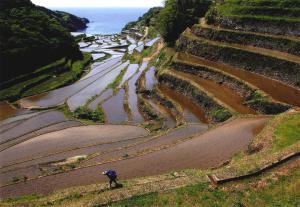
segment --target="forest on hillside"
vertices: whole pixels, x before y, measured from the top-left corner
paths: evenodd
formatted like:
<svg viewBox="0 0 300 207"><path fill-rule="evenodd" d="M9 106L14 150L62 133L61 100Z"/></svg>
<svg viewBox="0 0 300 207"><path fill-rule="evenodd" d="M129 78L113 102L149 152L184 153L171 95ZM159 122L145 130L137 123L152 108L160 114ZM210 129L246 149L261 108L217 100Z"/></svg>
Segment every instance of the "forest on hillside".
<svg viewBox="0 0 300 207"><path fill-rule="evenodd" d="M64 27L58 16L63 14L61 14L54 16L51 10L33 5L30 0L1 0L0 5L0 55L1 59L0 63L1 69L1 83L20 75L32 72L38 68L64 57L72 59L76 59L83 58L76 43L70 34L68 28Z"/></svg>

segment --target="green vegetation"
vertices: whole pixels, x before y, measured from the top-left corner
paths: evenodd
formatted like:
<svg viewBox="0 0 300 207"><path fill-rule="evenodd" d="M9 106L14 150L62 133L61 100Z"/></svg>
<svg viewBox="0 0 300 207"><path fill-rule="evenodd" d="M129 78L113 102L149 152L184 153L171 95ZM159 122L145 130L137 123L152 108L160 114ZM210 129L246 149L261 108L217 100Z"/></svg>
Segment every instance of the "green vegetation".
<svg viewBox="0 0 300 207"><path fill-rule="evenodd" d="M208 183L202 183L165 192L157 193L151 193L144 195L134 196L131 198L116 202L107 205L112 207L121 206L178 206L225 207L241 207L245 206L249 207L264 206L279 206L292 207L300 205L299 197L300 193L297 189L300 189L300 168L298 167L288 174L290 175L273 176L277 178L272 180L272 175L268 174L267 176L240 182L237 184L227 184L215 189L210 187Z"/></svg>
<svg viewBox="0 0 300 207"><path fill-rule="evenodd" d="M37 69L63 58L74 61L83 57L79 50L78 46L68 30L63 27L60 22L51 15L49 10L35 6L30 0L1 0L0 21L0 45L1 67L1 89L3 83L17 76L33 72Z"/></svg>
<svg viewBox="0 0 300 207"><path fill-rule="evenodd" d="M192 34L184 33L177 42L177 51L183 52L187 52L193 55L201 57L213 61L217 61L232 65L233 66L247 70L252 72L256 72L263 75L282 81L295 86L300 86L300 73L298 72L300 68L299 64L286 60L278 58L274 56L263 55L259 53L251 51L247 51L233 46L229 46L224 44L216 44L212 43L207 40L198 37Z"/></svg>
<svg viewBox="0 0 300 207"><path fill-rule="evenodd" d="M274 34L285 35L285 34L298 36L299 34L300 17L299 13L300 5L299 1L295 0L273 0L269 1L259 0L251 0L247 1L241 0L226 0L222 3L218 3L213 7L209 11L206 15L207 22L210 24L220 25L227 28L233 29L237 27L241 30Z"/></svg>
<svg viewBox="0 0 300 207"><path fill-rule="evenodd" d="M85 106L77 108L74 112L74 115L75 117L80 119L91 120L95 122L105 123L104 115L103 111L99 108L95 109L97 110L92 110L88 108Z"/></svg>
<svg viewBox="0 0 300 207"><path fill-rule="evenodd" d="M113 82L108 85L107 88L110 88L114 90L115 92L118 88L118 87L120 84L123 78L123 77L125 74L128 68L128 65L127 67L123 69Z"/></svg>
<svg viewBox="0 0 300 207"><path fill-rule="evenodd" d="M277 38L270 36L248 33L237 31L232 31L202 27L201 25L194 25L192 31L193 29L193 34L203 38L222 42L233 43L245 45L249 45L282 51L297 55L300 55L300 42L289 39L283 38Z"/></svg>
<svg viewBox="0 0 300 207"><path fill-rule="evenodd" d="M91 54L84 54L83 60L76 60L73 62L64 58L60 60L43 67L33 72L26 75L20 76L12 80L8 83L13 86L0 90L0 100L5 100L14 101L23 97L34 95L49 91L72 83L77 80L81 77L85 69L91 61Z"/></svg>
<svg viewBox="0 0 300 207"><path fill-rule="evenodd" d="M231 117L232 115L227 109L223 108L218 108L220 109L215 109L211 111L210 112L210 116L214 118L213 119L217 122L221 122L225 121Z"/></svg>
<svg viewBox="0 0 300 207"><path fill-rule="evenodd" d="M184 94L200 106L202 107L202 108L205 112L208 118L213 122L222 122L228 119L233 115L225 106L221 105L212 97L208 94L206 93L204 89L200 88L188 79L183 78L183 77L172 74L172 72L168 71L166 72L165 72L159 76L159 82L165 84L171 88L172 89Z"/></svg>
<svg viewBox="0 0 300 207"><path fill-rule="evenodd" d="M148 9L150 10L143 15L144 16L139 17L137 21L130 22L127 24L125 26L122 30L127 30L136 27L140 28L143 27L148 26L146 27L154 26L156 21L159 19L157 17L162 8L163 7L154 7L150 9Z"/></svg>
<svg viewBox="0 0 300 207"><path fill-rule="evenodd" d="M276 148L284 148L291 145L296 143L300 141L300 114L298 113L299 114L294 114L284 118L283 123L276 128L274 133L276 138L275 139L274 144Z"/></svg>
<svg viewBox="0 0 300 207"><path fill-rule="evenodd" d="M169 0L165 0L165 6L160 13L158 18L157 27L160 33L163 37L166 43L173 45L180 35L186 28L191 26L198 22L200 17L203 17L211 5L212 1L208 0L189 0L185 1Z"/></svg>

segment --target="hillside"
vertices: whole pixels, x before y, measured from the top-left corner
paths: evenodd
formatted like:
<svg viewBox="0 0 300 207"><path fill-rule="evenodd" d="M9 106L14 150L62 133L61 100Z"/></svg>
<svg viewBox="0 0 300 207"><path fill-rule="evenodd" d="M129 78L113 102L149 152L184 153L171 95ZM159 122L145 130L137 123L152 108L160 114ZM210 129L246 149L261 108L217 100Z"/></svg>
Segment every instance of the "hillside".
<svg viewBox="0 0 300 207"><path fill-rule="evenodd" d="M85 22L87 21L65 13L56 13L44 8L38 7L34 5L28 0L3 0L0 5L1 9L0 14L0 30L2 31L0 37L1 74L1 83L8 80L16 77L20 75L29 73L39 68L62 58L75 59L83 58L76 43L69 32L79 28L85 27Z"/></svg>
<svg viewBox="0 0 300 207"><path fill-rule="evenodd" d="M78 43L80 50L91 54L95 58L91 68L75 83L39 95L25 96L16 102L20 109L4 103L8 114L0 124L0 199L2 206L80 206L84 207L115 206L184 206L215 207L299 206L300 178L300 63L299 0L184 0L165 0L165 6L152 16L150 12L120 34L79 36ZM107 177L100 173L109 169L115 170L123 187L114 186L109 188ZM35 89L46 88L50 85L33 83ZM11 88L10 93L23 89L22 84L15 88ZM53 67L69 65L63 60ZM32 94L32 90L25 90L25 94ZM67 74L57 81L66 80ZM148 26L142 21L151 22ZM153 37L151 30L157 32ZM88 53L84 57L88 62Z"/></svg>

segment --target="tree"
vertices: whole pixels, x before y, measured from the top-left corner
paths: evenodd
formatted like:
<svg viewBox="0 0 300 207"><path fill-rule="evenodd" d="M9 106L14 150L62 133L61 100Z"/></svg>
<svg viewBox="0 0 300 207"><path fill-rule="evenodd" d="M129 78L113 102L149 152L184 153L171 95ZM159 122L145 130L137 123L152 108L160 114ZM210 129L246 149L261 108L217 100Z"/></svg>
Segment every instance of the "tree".
<svg viewBox="0 0 300 207"><path fill-rule="evenodd" d="M156 25L158 30L159 30L164 39L169 45L173 45L178 38L181 33L187 28L198 22L200 17L203 17L208 10L213 1L210 0L165 0L165 6L159 14L158 20Z"/></svg>

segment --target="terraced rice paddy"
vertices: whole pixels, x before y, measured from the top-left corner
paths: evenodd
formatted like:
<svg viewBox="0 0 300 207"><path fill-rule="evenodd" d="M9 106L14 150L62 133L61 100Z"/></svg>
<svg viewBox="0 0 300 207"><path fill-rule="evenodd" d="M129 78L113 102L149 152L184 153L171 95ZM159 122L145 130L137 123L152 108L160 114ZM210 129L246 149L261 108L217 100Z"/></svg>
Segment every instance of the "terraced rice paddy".
<svg viewBox="0 0 300 207"><path fill-rule="evenodd" d="M164 126L167 128L172 128L176 127L176 120L173 116L170 110L163 106L159 104L152 101L153 100L148 99L147 101L150 105L156 112L156 113L161 115L161 117L164 117Z"/></svg>
<svg viewBox="0 0 300 207"><path fill-rule="evenodd" d="M156 68L154 67L150 67L150 69L146 72L145 76L146 82L145 81L145 86L147 90L152 90L155 84L156 85L158 82L156 76L155 78L155 74Z"/></svg>
<svg viewBox="0 0 300 207"><path fill-rule="evenodd" d="M130 64L127 69L127 71L126 71L120 84L119 87L122 87L126 81L127 81L138 71L139 67L139 65L137 64Z"/></svg>
<svg viewBox="0 0 300 207"><path fill-rule="evenodd" d="M0 102L0 121L4 120L8 118L18 114L19 112L20 114L20 110L19 110L4 102Z"/></svg>
<svg viewBox="0 0 300 207"><path fill-rule="evenodd" d="M195 125L180 128L172 132L168 135L163 135L150 143L146 143L140 147L135 147L122 150L117 153L106 154L103 160L110 160L117 156L126 154L130 157L116 161L112 161L106 164L101 161L97 164L63 173L31 180L29 180L25 183L21 183L4 187L1 190L1 197L23 195L29 192L42 193L46 193L55 190L73 186L90 184L105 181L105 178L98 173L107 168L112 168L117 170L122 178L127 178L150 175L160 174L171 170L175 170L193 167L200 168L206 168L209 166L214 166L224 161L240 150L245 148L248 144L250 140L266 121L265 118L254 118L250 119L238 119L228 123L216 129L203 134L195 136L203 126ZM163 146L170 146L163 150L157 150ZM192 139L183 140L187 138L192 135L196 137ZM143 146L146 153L140 155ZM182 140L176 144L175 139Z"/></svg>
<svg viewBox="0 0 300 207"><path fill-rule="evenodd" d="M99 96L88 105L88 109L89 108L93 110L95 110L99 105L100 104L109 98L113 96L113 91L112 89L108 89L105 91Z"/></svg>
<svg viewBox="0 0 300 207"><path fill-rule="evenodd" d="M129 109L130 107L131 116L132 120L129 121L132 121L134 123L141 123L145 120L144 119L139 110L138 104L138 100L136 92L137 91L137 87L136 85L137 81L141 75L142 73L146 68L148 64L148 62L143 62L139 69L138 73L135 74L128 82L128 90L129 90L128 94Z"/></svg>
<svg viewBox="0 0 300 207"><path fill-rule="evenodd" d="M185 61L191 64L198 64L205 67L211 67L216 69L230 74L257 87L268 94L276 100L280 101L297 106L300 106L300 99L297 97L300 97L300 90L283 83L267 77L231 66L226 64L219 63L191 55L180 53L178 57L179 60Z"/></svg>
<svg viewBox="0 0 300 207"><path fill-rule="evenodd" d="M127 62L126 62L104 74L99 78L88 86L68 99L67 103L71 111L73 111L77 108L81 106L83 106L94 96L100 94L105 90L109 83L112 83L120 73L121 71L127 67L129 63Z"/></svg>
<svg viewBox="0 0 300 207"><path fill-rule="evenodd" d="M178 76L184 77L195 82L197 84L204 88L207 91L211 93L215 97L220 100L224 103L226 104L235 111L240 113L249 114L256 114L256 112L252 109L244 105L245 99L230 89L225 86L222 86L217 83L213 81L202 78L194 75L173 70L172 73L180 75Z"/></svg>
<svg viewBox="0 0 300 207"><path fill-rule="evenodd" d="M204 111L196 104L183 94L176 92L176 90L173 90L164 85L160 85L159 88L160 91L166 96L173 101L174 101L178 104L179 104L183 111L183 117L186 122L191 123L203 123L207 124L208 122Z"/></svg>
<svg viewBox="0 0 300 207"><path fill-rule="evenodd" d="M122 88L113 96L106 101L102 104L102 107L105 113L106 117L106 122L112 124L121 124L126 122L127 120L128 122L128 115L124 107L125 94L125 90Z"/></svg>
<svg viewBox="0 0 300 207"><path fill-rule="evenodd" d="M81 50L95 53L94 58L101 58L104 53L112 54L111 58L92 65L92 69L74 84L47 93L19 100L21 107L30 109L55 107L66 103L72 112L82 105L94 110L98 109L104 112L106 125L84 125L78 120L66 117L62 112L51 110L20 115L16 110L8 105L0 104L6 114L1 114L0 119L16 115L1 122L0 131L0 198L13 197L35 193L46 193L65 188L104 182L106 178L99 173L105 170L114 168L122 179L154 175L190 168L206 169L218 166L231 158L237 153L246 149L255 135L261 131L269 119L259 115L258 109L248 106L248 96L229 86L242 82L252 90L265 92L265 96L295 106L300 106L300 92L296 85L296 73L291 83L286 78L291 74L288 68L283 66L282 70L287 72L282 80L274 80L282 74L273 74L273 69L280 73L278 63L285 63L294 70L300 62L296 49L269 44L242 44L233 41L233 37L221 40L193 28L183 33L177 44L177 53L170 67L156 76L156 68L148 64L158 53L144 58L142 64L131 64L122 60L125 52L142 52L145 47L152 47L161 37L146 41L128 36L113 35L109 36L95 35L95 40L89 43L79 42ZM225 112L234 117L222 124L209 128L212 114L222 119ZM174 84L162 84L157 80L163 73L176 76ZM226 84L227 79L217 80L222 76L206 77L209 69L230 76L232 82ZM282 103L273 103L266 99L257 103L280 109ZM147 121L142 115L141 111L150 113L153 111L160 116ZM163 128L153 129L148 126L163 119ZM180 69L179 63L188 67L199 66L196 71ZM185 81L185 89L175 90L177 82ZM255 58L266 61L255 63L260 67L254 67L253 62ZM205 26L215 30L217 27L202 24L197 27ZM262 39L267 34L254 33ZM294 37L281 36L292 41L296 41ZM121 71L127 68L124 76L120 78ZM253 114L250 116L235 116L236 114ZM116 87L109 85L118 79ZM203 52L207 47L216 49ZM161 41L157 47L164 48ZM250 38L247 42L256 41ZM144 106L141 100L146 100ZM215 111L206 111L211 108ZM142 126L150 130L145 129L137 126Z"/></svg>

